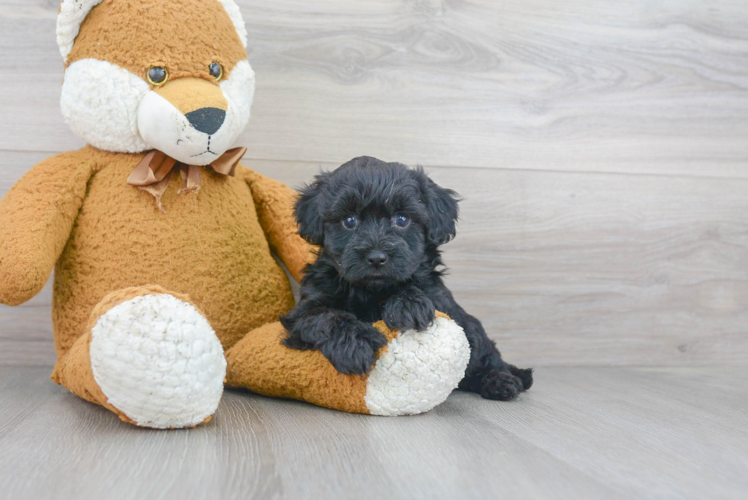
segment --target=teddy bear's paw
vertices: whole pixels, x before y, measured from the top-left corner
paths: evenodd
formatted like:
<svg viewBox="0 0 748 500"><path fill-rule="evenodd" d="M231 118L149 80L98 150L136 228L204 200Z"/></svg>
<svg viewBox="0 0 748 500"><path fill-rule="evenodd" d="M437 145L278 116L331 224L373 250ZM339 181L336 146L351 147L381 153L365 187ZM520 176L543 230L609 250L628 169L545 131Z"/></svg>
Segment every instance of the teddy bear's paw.
<svg viewBox="0 0 748 500"><path fill-rule="evenodd" d="M137 425L154 428L176 428L191 427L207 420L215 411L221 398L226 370L226 363L222 347L208 321L190 304L168 294L155 294L135 297L112 308L98 318L91 331L90 358L94 378L111 405Z"/></svg>
<svg viewBox="0 0 748 500"><path fill-rule="evenodd" d="M463 329L452 320L439 316L425 331L405 331L390 342L377 361L368 378L365 399L366 405L371 414L389 416L415 414L426 412L443 402L458 385L465 373L470 355L470 348Z"/></svg>

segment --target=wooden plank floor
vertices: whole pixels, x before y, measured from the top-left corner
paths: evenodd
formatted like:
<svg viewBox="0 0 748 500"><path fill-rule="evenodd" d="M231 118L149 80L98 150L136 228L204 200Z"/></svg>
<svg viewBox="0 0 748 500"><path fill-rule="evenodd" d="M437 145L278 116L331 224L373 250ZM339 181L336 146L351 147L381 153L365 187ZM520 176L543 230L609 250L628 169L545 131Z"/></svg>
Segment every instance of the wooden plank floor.
<svg viewBox="0 0 748 500"><path fill-rule="evenodd" d="M170 431L143 430L118 421L111 413L71 395L48 380L49 367L0 367L0 499L64 498L89 499L277 498L342 499L484 498L607 499L629 498L730 499L748 498L748 368L546 368L537 370L537 386L512 403L488 402L472 394L454 393L447 402L424 416L388 418L351 415L289 401L267 399L247 392L227 392L213 422L192 430Z"/></svg>

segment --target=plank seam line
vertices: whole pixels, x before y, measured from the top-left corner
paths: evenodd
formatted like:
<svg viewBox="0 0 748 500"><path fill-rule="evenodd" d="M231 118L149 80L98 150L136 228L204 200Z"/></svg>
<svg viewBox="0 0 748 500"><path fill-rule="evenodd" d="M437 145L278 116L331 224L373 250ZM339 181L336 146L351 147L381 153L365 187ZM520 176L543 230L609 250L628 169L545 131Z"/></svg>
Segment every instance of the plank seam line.
<svg viewBox="0 0 748 500"><path fill-rule="evenodd" d="M415 163L427 169L431 168L440 169L465 169L516 172L535 172L565 174L582 174L639 177L674 178L701 180L717 180L748 181L748 177L709 175L652 173L642 172L601 171L583 170L559 170L544 168L488 167L474 166L454 166L425 163ZM335 162L324 160L306 160L262 158L245 156L243 160L248 161L287 163L307 163L320 166L339 166ZM63 151L28 150L0 149L0 153L6 152L11 153L47 153L52 156ZM748 168L748 157L744 161Z"/></svg>

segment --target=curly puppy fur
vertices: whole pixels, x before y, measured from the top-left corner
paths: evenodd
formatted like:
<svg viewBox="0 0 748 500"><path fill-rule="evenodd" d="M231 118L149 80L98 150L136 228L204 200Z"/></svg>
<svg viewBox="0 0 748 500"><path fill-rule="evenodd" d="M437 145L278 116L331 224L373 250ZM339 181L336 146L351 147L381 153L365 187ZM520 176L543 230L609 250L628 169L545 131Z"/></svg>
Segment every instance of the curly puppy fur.
<svg viewBox="0 0 748 500"><path fill-rule="evenodd" d="M358 157L331 172L324 172L317 176L312 184L304 187L295 206L300 235L321 248L316 262L308 266L301 287L301 298L295 309L280 320L289 333L283 343L293 349L319 349L339 372L363 374L369 371L375 361L375 352L386 343L386 338L370 324L381 319L393 330L425 329L434 319L436 309L446 313L464 329L471 347L471 359L459 389L475 392L488 399L510 400L532 385L532 369L520 369L503 361L493 342L488 338L480 322L459 306L443 282L444 267L438 247L455 237L458 208L456 192L437 186L420 168L410 169L401 163L387 163L371 157Z"/></svg>

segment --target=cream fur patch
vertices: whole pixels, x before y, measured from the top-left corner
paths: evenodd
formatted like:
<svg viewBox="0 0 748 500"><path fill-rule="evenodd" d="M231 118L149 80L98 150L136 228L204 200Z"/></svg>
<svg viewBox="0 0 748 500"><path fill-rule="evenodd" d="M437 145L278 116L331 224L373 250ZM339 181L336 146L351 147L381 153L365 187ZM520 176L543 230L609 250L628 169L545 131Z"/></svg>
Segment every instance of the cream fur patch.
<svg viewBox="0 0 748 500"><path fill-rule="evenodd" d="M219 85L229 103L226 121L230 126L233 134L230 142L230 146L237 139L246 126L250 118L251 107L255 91L255 74L248 61L244 60L236 64L227 78L221 81Z"/></svg>
<svg viewBox="0 0 748 500"><path fill-rule="evenodd" d="M75 39L79 33L80 27L85 18L96 5L101 4L103 0L63 0L61 4L59 13L57 19L57 25L56 29L57 41L62 58L66 61L74 45ZM242 44L246 49L247 45L247 30L239 8L233 0L218 0L222 5L229 16L236 30Z"/></svg>
<svg viewBox="0 0 748 500"><path fill-rule="evenodd" d="M159 294L136 297L114 307L101 316L92 330L90 357L95 380L111 404L140 426L155 428L178 428L196 426L215 412L222 396L226 365L222 347L207 320L191 305L167 294Z"/></svg>
<svg viewBox="0 0 748 500"><path fill-rule="evenodd" d="M419 332L413 331L403 332L389 343L387 351L378 359L367 380L367 389L364 400L371 414L388 416L418 414L428 411L444 401L457 386L464 376L470 356L470 348L463 329L453 321L445 318L438 318L424 331Z"/></svg>
<svg viewBox="0 0 748 500"><path fill-rule="evenodd" d="M152 90L145 95L138 109L138 128L144 139L149 144L151 149L156 149L163 152L181 162L196 165L207 165L219 157L221 153L212 148L213 153L209 153L209 136L194 129L184 114L168 101Z"/></svg>
<svg viewBox="0 0 748 500"><path fill-rule="evenodd" d="M143 98L149 91L149 86L143 79L111 63L94 59L82 59L71 64L66 70L61 95L61 110L66 122L76 135L99 149L117 152L134 153L150 149L139 133L137 121L137 110Z"/></svg>

